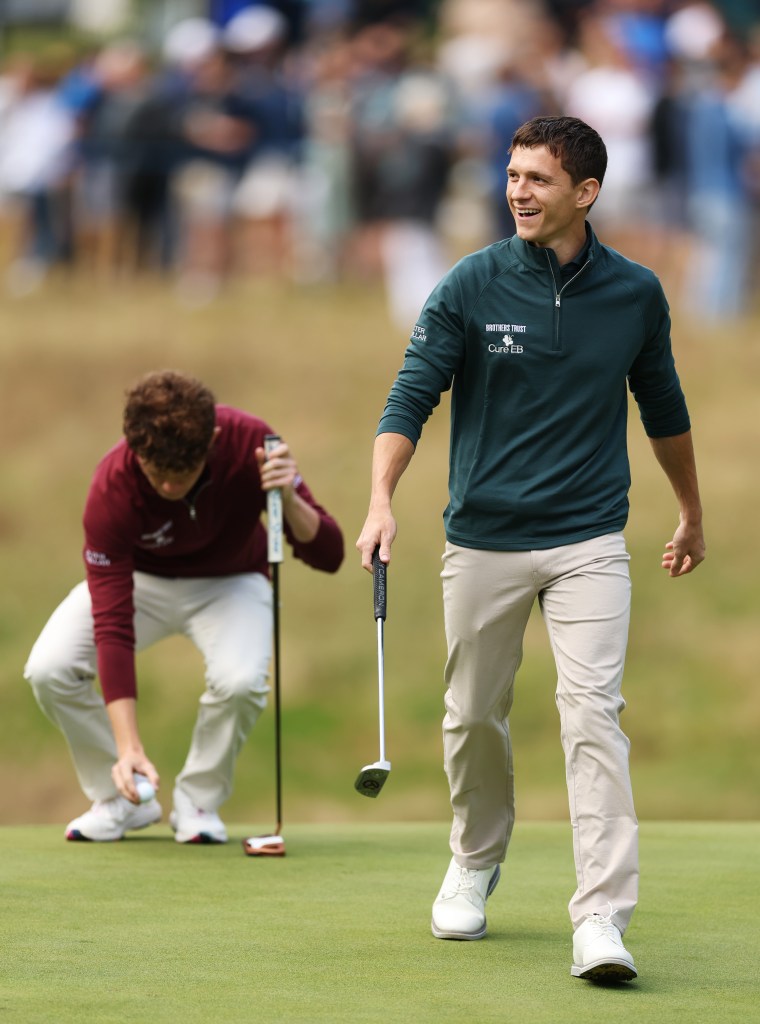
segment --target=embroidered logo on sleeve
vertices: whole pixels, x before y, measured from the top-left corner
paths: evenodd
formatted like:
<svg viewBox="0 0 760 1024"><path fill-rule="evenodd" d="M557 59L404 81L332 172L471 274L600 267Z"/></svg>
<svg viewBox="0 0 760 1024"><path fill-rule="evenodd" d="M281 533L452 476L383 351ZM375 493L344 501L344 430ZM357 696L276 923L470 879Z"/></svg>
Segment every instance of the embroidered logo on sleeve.
<svg viewBox="0 0 760 1024"><path fill-rule="evenodd" d="M413 329L412 334L412 340L419 341L426 341L426 331L425 327L419 324L416 324Z"/></svg>
<svg viewBox="0 0 760 1024"><path fill-rule="evenodd" d="M94 566L110 566L111 564L110 558L104 553L94 551L90 549L86 549L84 554L87 564Z"/></svg>

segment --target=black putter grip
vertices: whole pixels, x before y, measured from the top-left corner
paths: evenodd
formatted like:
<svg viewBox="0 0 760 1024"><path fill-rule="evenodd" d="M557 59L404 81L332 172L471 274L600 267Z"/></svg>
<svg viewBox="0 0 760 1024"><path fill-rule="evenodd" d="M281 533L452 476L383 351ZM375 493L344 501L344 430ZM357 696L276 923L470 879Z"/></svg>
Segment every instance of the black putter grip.
<svg viewBox="0 0 760 1024"><path fill-rule="evenodd" d="M381 619L385 620L386 616L387 596L387 565L379 558L379 548L376 548L372 557L373 579L374 613L375 620Z"/></svg>

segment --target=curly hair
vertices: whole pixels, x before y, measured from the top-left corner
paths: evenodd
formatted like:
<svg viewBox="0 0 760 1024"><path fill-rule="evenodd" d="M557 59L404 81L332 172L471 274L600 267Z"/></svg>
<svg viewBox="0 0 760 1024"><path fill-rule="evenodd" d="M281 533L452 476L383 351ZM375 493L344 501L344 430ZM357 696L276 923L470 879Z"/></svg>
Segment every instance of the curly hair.
<svg viewBox="0 0 760 1024"><path fill-rule="evenodd" d="M198 380L181 372L166 370L149 373L144 376L127 392L123 418L123 431L129 448L137 455L157 468L169 472L186 472L198 466L207 456L212 440L216 420L215 399L211 391Z"/></svg>
<svg viewBox="0 0 760 1024"><path fill-rule="evenodd" d="M602 184L607 166L607 153L605 144L599 134L587 124L578 118L567 116L538 116L522 125L513 136L509 152L519 147L532 149L543 145L556 158L560 159L562 167L568 174L575 185L588 178L594 178Z"/></svg>

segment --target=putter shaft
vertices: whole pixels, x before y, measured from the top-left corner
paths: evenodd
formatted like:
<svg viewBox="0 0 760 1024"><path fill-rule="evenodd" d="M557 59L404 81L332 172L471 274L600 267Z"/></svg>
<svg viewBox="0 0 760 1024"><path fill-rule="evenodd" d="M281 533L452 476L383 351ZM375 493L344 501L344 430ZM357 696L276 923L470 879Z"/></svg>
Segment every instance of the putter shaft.
<svg viewBox="0 0 760 1024"><path fill-rule="evenodd" d="M385 745L385 726L384 703L384 621L381 617L377 619L378 647L378 688L379 710L379 762L386 762Z"/></svg>
<svg viewBox="0 0 760 1024"><path fill-rule="evenodd" d="M377 625L378 691L379 721L379 760L362 768L354 784L356 790L362 795L373 798L377 797L387 778L391 768L390 762L386 759L385 742L384 685L384 622L386 615L387 592L386 583L386 567L379 557L379 550L376 549L373 556L373 581L374 613Z"/></svg>

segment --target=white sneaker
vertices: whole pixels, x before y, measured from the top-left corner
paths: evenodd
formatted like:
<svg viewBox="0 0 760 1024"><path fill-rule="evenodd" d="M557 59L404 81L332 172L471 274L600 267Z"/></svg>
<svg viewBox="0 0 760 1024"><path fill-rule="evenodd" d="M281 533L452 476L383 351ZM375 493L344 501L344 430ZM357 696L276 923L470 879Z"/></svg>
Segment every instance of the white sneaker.
<svg viewBox="0 0 760 1024"><path fill-rule="evenodd" d="M500 865L482 870L470 870L462 867L452 858L440 891L433 905L431 929L434 937L444 939L474 940L482 938L486 932L485 902L498 883L500 876Z"/></svg>
<svg viewBox="0 0 760 1024"><path fill-rule="evenodd" d="M175 833L175 840L180 843L215 844L222 844L227 842L227 834L226 829L218 814L197 808L191 801L178 787L174 789L174 809L170 815L170 824Z"/></svg>
<svg viewBox="0 0 760 1024"><path fill-rule="evenodd" d="M610 982L620 982L632 980L638 976L632 956L624 947L620 931L611 920L616 910L610 903L609 912L605 917L597 913L589 915L586 920L575 932L573 938L573 956L574 962L571 968L571 975L593 981Z"/></svg>
<svg viewBox="0 0 760 1024"><path fill-rule="evenodd" d="M88 811L71 821L66 828L65 835L67 840L113 841L122 839L126 832L143 828L160 821L162 814L162 809L158 802L154 799L138 805L133 804L120 794L108 800L96 801Z"/></svg>

